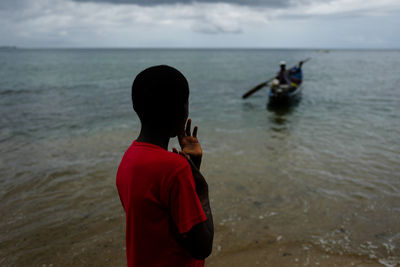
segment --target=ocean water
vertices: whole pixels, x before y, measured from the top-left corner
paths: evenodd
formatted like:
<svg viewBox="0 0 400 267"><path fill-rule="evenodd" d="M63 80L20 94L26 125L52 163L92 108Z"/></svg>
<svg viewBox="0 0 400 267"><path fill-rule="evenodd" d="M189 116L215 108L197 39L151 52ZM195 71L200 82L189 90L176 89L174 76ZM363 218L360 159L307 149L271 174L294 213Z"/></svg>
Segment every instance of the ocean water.
<svg viewBox="0 0 400 267"><path fill-rule="evenodd" d="M202 171L209 183L216 230L213 257L217 258L238 251L245 251L274 240L280 244L297 244L305 250L313 249L324 255L350 255L372 265L396 266L400 261L400 51L379 51L333 50L327 53L310 50L278 50L108 49L0 50L0 243L0 266L7 266L111 266L125 264L124 237L124 216L115 186L115 174L124 151L137 136L140 124L130 104L130 86L136 74L148 66L168 63L182 71L190 83L190 116L199 128L199 138L204 150ZM284 60L291 66L308 57L313 58L303 66L304 85L302 99L290 107L269 110L266 87L244 101L240 96L254 86L272 77L278 69L279 60ZM169 147L178 145L174 139Z"/></svg>

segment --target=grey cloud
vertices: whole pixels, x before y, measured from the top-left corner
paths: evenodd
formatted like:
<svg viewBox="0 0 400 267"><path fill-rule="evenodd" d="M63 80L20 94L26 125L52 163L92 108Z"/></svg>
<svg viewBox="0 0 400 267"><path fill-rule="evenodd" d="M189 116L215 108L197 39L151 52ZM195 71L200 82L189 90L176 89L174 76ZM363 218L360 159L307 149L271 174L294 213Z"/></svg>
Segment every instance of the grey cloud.
<svg viewBox="0 0 400 267"><path fill-rule="evenodd" d="M21 9L22 8L29 4L30 3L26 0L1 0L0 3L0 11L9 10Z"/></svg>
<svg viewBox="0 0 400 267"><path fill-rule="evenodd" d="M199 22L194 24L191 28L194 32L196 32L206 34L220 34L222 33L227 34L225 33L234 34L239 34L243 32L241 28L236 25L230 26L219 25L215 23L209 22Z"/></svg>
<svg viewBox="0 0 400 267"><path fill-rule="evenodd" d="M99 2L117 4L134 4L138 5L149 6L167 4L181 4L204 3L224 3L241 5L252 6L280 7L286 7L290 6L293 2L293 0L195 0L197 1L191 0L72 0L78 2Z"/></svg>

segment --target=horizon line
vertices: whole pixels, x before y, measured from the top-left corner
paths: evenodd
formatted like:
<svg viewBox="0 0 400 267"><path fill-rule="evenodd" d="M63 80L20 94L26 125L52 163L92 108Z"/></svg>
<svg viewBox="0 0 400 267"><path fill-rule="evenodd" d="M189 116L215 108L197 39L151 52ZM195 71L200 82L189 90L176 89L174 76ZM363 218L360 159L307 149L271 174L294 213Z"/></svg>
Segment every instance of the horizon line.
<svg viewBox="0 0 400 267"><path fill-rule="evenodd" d="M329 50L337 51L342 50L362 50L391 51L395 51L400 50L400 48L387 48L377 47L373 48L363 47L358 48L350 47L232 47L226 46L228 47L215 46L217 47L209 46L200 47L192 46L194 47L174 46L114 46L116 47L110 46L99 47L93 46L35 46L31 47L27 46L7 45L0 45L0 50L15 49L54 49L54 50L59 49L106 49L126 49L149 50L155 49L172 50L176 50L180 49L185 50L196 50L194 49L203 50L322 50L320 51Z"/></svg>

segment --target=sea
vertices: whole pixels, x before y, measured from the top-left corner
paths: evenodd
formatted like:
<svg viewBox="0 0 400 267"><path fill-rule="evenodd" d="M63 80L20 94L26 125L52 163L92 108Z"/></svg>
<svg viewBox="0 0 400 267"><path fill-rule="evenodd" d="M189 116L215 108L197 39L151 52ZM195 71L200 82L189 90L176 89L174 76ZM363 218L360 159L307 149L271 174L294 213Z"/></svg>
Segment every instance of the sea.
<svg viewBox="0 0 400 267"><path fill-rule="evenodd" d="M190 117L199 128L198 136L204 152L201 170L209 184L211 204L214 216L215 235L212 259L253 250L262 251L272 243L279 247L297 246L305 253L312 250L323 258L337 255L357 260L363 266L400 266L400 50L196 49L0 49L0 266L121 266L125 265L125 217L115 185L115 176L122 155L139 133L140 123L132 108L130 90L133 79L141 70L154 65L167 64L180 70L188 78L190 89ZM301 99L288 106L270 108L268 104L268 86L246 99L241 99L244 93L275 75L279 69L279 62L284 59L289 67L307 58L311 58L303 67L303 89ZM296 257L296 266L316 266L320 263ZM291 253L282 250L284 258L291 257ZM169 149L179 144L171 140ZM248 267L259 263L248 260Z"/></svg>

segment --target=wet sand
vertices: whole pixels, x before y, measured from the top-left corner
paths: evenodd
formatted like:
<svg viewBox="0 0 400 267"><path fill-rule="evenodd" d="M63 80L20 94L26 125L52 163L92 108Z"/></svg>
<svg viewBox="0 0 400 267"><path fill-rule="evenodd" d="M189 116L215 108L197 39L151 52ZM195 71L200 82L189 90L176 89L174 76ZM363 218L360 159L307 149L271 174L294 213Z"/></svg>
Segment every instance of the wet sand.
<svg viewBox="0 0 400 267"><path fill-rule="evenodd" d="M50 229L31 237L35 240L31 245L23 246L20 251L1 263L2 266L114 266L126 266L123 232L118 233L110 231L102 223L92 223L89 229L83 228L66 243L63 234L53 235L62 232L71 235L68 231L59 231L60 229ZM220 244L224 243L225 236L217 232L215 237L216 241L213 249L213 253L206 261L206 266L228 266L232 267L251 266L384 266L375 259L370 259L365 256L327 253L314 245L290 241L283 241L271 236L269 240L255 241L251 244L238 242L234 244L226 251ZM100 235L95 238L91 237L90 231L105 231ZM45 241L54 238L60 241L46 246ZM113 227L117 222L115 218L109 220L109 226ZM25 238L22 242L27 242Z"/></svg>
<svg viewBox="0 0 400 267"><path fill-rule="evenodd" d="M228 266L232 267L249 266L383 266L376 260L368 259L367 257L348 255L330 254L323 251L308 243L308 245L296 242L280 242L275 239L272 239L264 243L255 242L250 248L237 249L236 251L225 252L218 252L218 247L213 250L217 250L206 262L206 266Z"/></svg>
<svg viewBox="0 0 400 267"><path fill-rule="evenodd" d="M290 243L276 244L272 243L270 244L255 244L253 248L244 250L240 250L210 257L206 262L206 266L228 266L232 267L247 266L383 266L376 261L364 257L359 256L343 255L327 254L318 250L318 249L296 243Z"/></svg>
<svg viewBox="0 0 400 267"><path fill-rule="evenodd" d="M68 219L51 226L36 226L36 230L30 232L21 239L17 238L9 242L2 243L7 249L7 255L2 254L1 266L126 266L125 249L125 229L124 214L117 198L107 204L108 212L104 213L97 212L102 203L97 204L93 201L82 202L82 205L87 207L87 213L81 217ZM265 229L265 233L258 236L256 232L247 236L246 231L250 232L256 226L245 223L236 222L236 230L232 231L230 224L220 217L216 211L215 228L215 237L212 255L206 261L206 266L302 266L384 266L376 259L372 259L367 256L350 255L339 251L333 252L328 252L316 244L287 239L285 236L268 234L271 229ZM385 266L397 266L394 264Z"/></svg>

